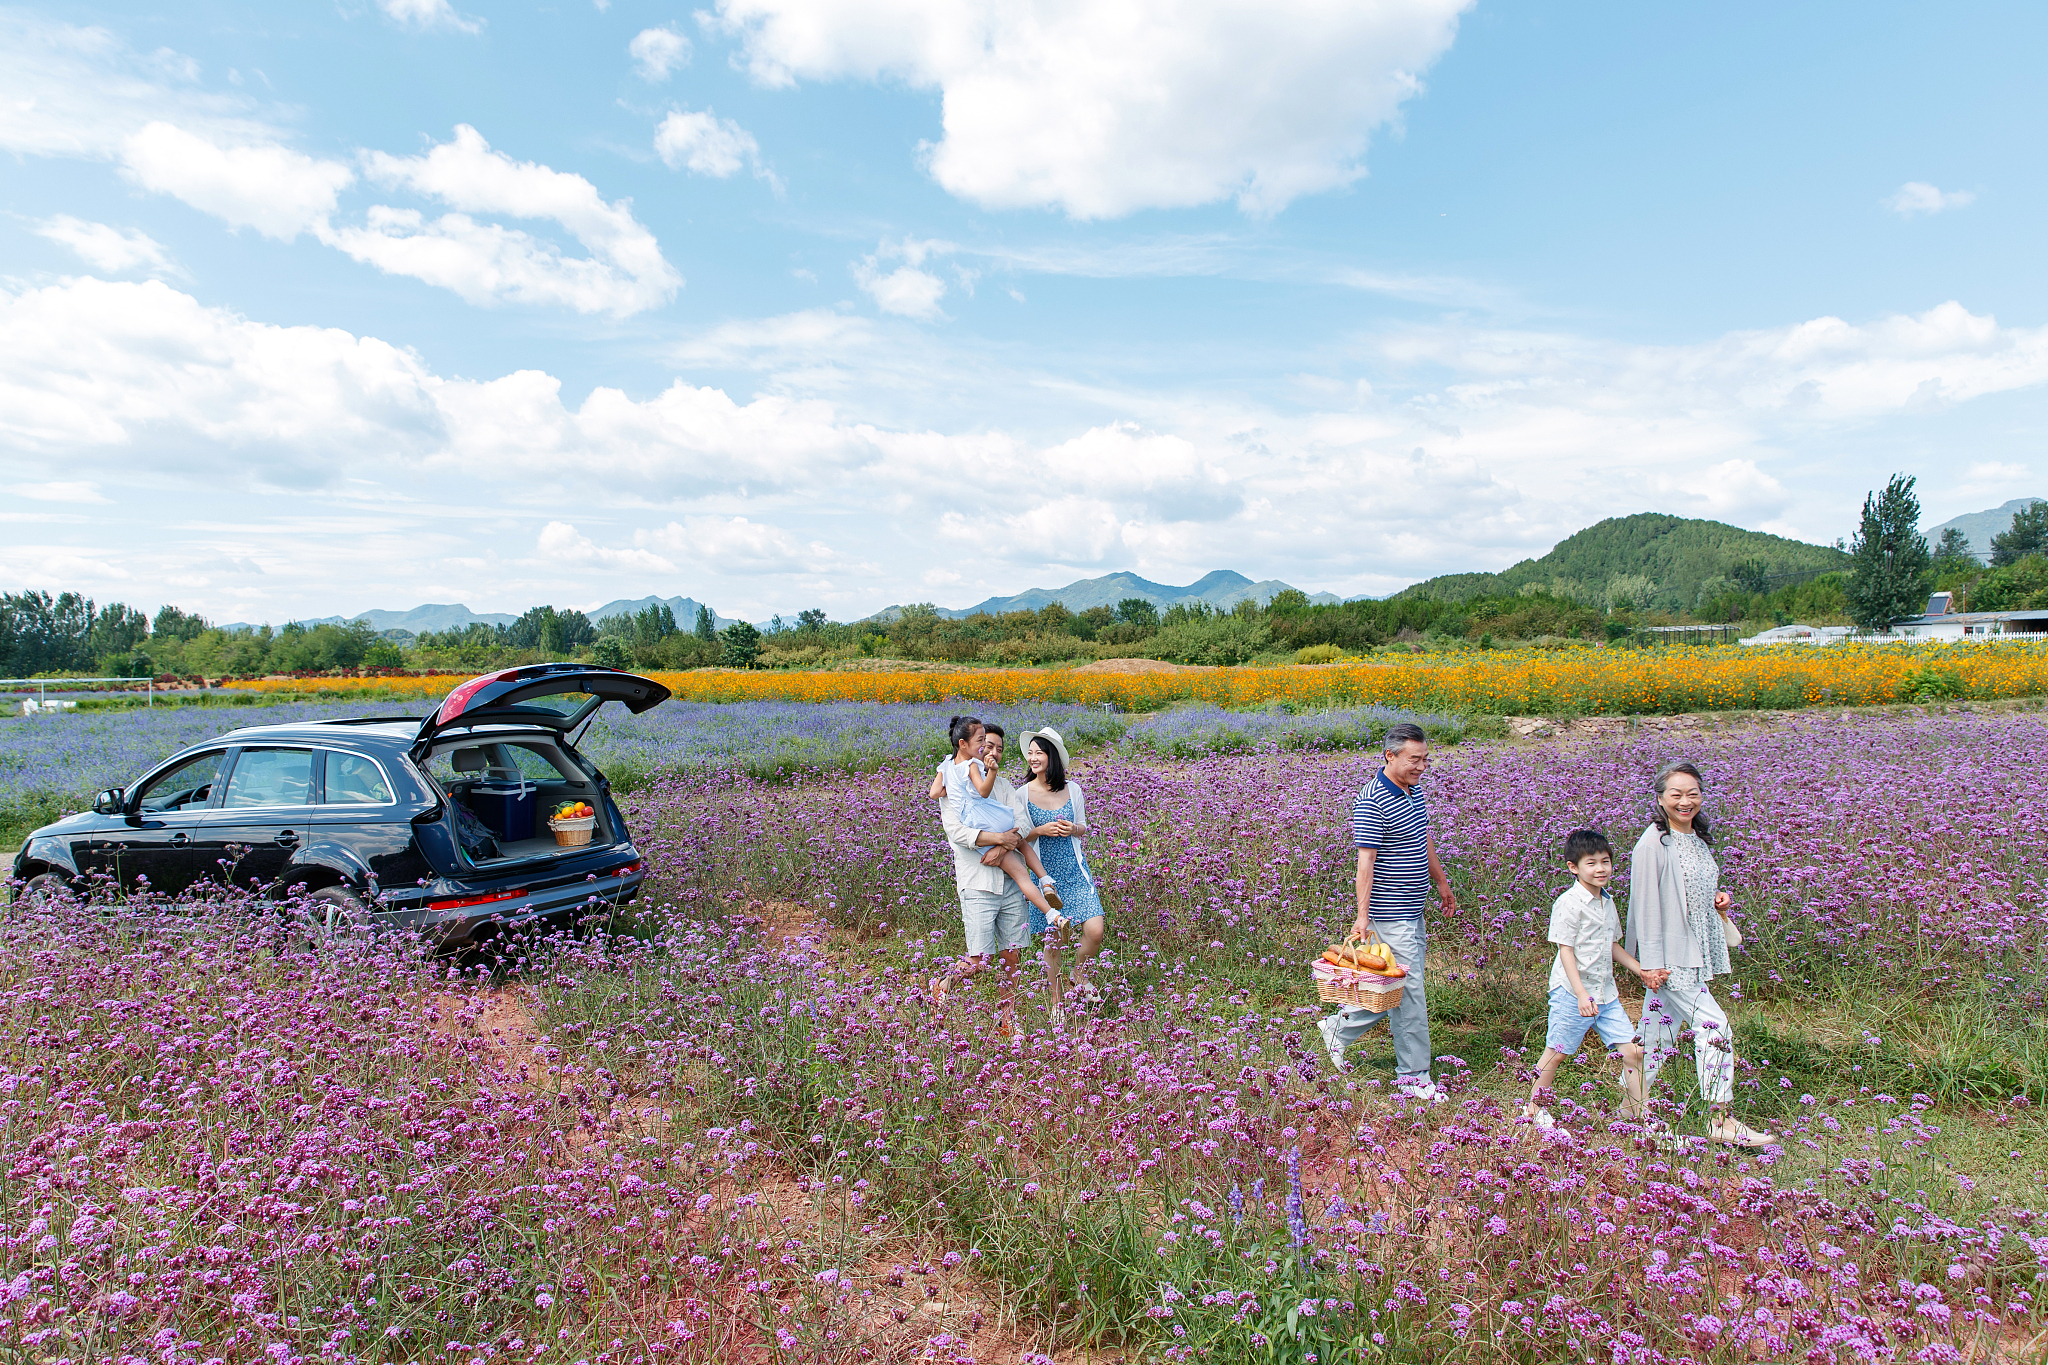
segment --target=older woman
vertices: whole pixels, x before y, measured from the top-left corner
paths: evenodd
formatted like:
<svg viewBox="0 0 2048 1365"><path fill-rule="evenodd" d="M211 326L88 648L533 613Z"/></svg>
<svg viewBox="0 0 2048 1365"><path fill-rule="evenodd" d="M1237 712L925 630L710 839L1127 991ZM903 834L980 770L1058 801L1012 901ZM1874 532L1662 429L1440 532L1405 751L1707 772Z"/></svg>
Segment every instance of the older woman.
<svg viewBox="0 0 2048 1365"><path fill-rule="evenodd" d="M1022 742L1033 780L1019 794L1024 819L1018 824L1026 839L1037 841L1041 861L1062 892L1064 924L1054 929L1034 907L1031 911L1031 932L1045 935L1043 957L1055 1026L1064 1023L1062 1003L1069 988L1086 999L1099 994L1087 979L1086 965L1101 947L1106 927L1104 912L1081 842L1089 832L1084 794L1079 784L1067 776L1068 758L1062 735L1049 728L1024 734ZM1061 980L1061 948L1078 935L1072 975Z"/></svg>
<svg viewBox="0 0 2048 1365"><path fill-rule="evenodd" d="M1664 981L1646 994L1639 1033L1645 1054L1645 1091L1653 1084L1664 1060L1676 1052L1681 1027L1691 1029L1700 1093L1709 1107L1709 1137L1714 1142L1737 1147L1759 1148L1777 1140L1772 1134L1751 1129L1730 1115L1735 1055L1728 1016L1708 988L1712 977L1731 973L1726 915L1733 897L1718 888L1718 866L1711 852L1711 827L1702 812L1703 786L1698 768L1682 761L1668 766L1657 774L1651 821L1632 851L1625 945L1647 971L1665 971Z"/></svg>

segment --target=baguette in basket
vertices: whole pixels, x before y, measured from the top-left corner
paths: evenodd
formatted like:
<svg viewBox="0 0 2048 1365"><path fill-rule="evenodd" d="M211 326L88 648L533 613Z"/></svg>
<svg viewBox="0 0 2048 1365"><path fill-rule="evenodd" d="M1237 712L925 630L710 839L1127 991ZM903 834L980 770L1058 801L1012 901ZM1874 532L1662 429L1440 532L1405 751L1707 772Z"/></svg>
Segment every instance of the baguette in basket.
<svg viewBox="0 0 2048 1365"><path fill-rule="evenodd" d="M1366 939L1361 942L1356 933L1348 936L1344 943L1330 947L1321 955L1321 961L1340 968L1368 973L1393 979L1403 978L1408 972L1396 961L1392 948L1369 929Z"/></svg>

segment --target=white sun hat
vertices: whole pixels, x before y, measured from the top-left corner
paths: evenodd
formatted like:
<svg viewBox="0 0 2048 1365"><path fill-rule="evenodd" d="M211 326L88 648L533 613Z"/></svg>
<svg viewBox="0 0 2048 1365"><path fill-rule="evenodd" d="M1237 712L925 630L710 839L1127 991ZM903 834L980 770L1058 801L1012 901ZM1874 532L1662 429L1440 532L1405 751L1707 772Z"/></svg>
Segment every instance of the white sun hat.
<svg viewBox="0 0 2048 1365"><path fill-rule="evenodd" d="M1071 760L1063 738L1057 730L1048 727L1040 730L1027 732L1021 736L1019 742L1020 750L1028 760L1029 746L1034 739L1042 739L1058 753L1063 769L1071 773Z"/></svg>

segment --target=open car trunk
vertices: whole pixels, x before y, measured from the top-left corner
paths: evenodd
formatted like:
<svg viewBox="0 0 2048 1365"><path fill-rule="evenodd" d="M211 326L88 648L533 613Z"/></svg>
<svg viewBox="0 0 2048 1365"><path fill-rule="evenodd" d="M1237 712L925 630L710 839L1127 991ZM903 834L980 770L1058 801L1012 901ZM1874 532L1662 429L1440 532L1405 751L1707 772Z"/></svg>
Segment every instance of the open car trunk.
<svg viewBox="0 0 2048 1365"><path fill-rule="evenodd" d="M474 867L489 868L530 859L573 856L626 841L626 831L615 826L596 773L582 757L545 732L494 727L445 737L432 744L422 766L459 810L452 816L469 830L456 841L465 859ZM560 845L546 821L557 806L573 800L589 804L596 822L589 841L581 845ZM477 838L477 824L489 831L488 839Z"/></svg>

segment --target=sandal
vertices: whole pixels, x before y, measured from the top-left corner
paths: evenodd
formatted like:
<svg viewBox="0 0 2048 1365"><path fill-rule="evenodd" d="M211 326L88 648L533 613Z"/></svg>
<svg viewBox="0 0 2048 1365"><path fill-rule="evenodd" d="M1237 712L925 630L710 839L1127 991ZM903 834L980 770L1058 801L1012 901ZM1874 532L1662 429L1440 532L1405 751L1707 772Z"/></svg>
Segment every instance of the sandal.
<svg viewBox="0 0 2048 1365"><path fill-rule="evenodd" d="M950 977L944 974L931 977L928 982L927 993L933 1005L941 1006L946 1003L950 987Z"/></svg>
<svg viewBox="0 0 2048 1365"><path fill-rule="evenodd" d="M1040 890L1048 906L1055 911L1063 909L1063 901L1057 891L1055 882L1048 877L1041 880ZM1055 921L1063 926L1066 922L1063 918Z"/></svg>
<svg viewBox="0 0 2048 1365"><path fill-rule="evenodd" d="M1070 970L1067 979L1070 990L1074 996L1087 1003L1099 1003L1103 998L1101 990L1093 984L1079 981Z"/></svg>
<svg viewBox="0 0 2048 1365"><path fill-rule="evenodd" d="M1773 1134L1751 1129L1739 1121L1730 1117L1709 1123L1709 1141L1722 1145L1748 1149L1759 1149L1778 1143L1778 1138Z"/></svg>

